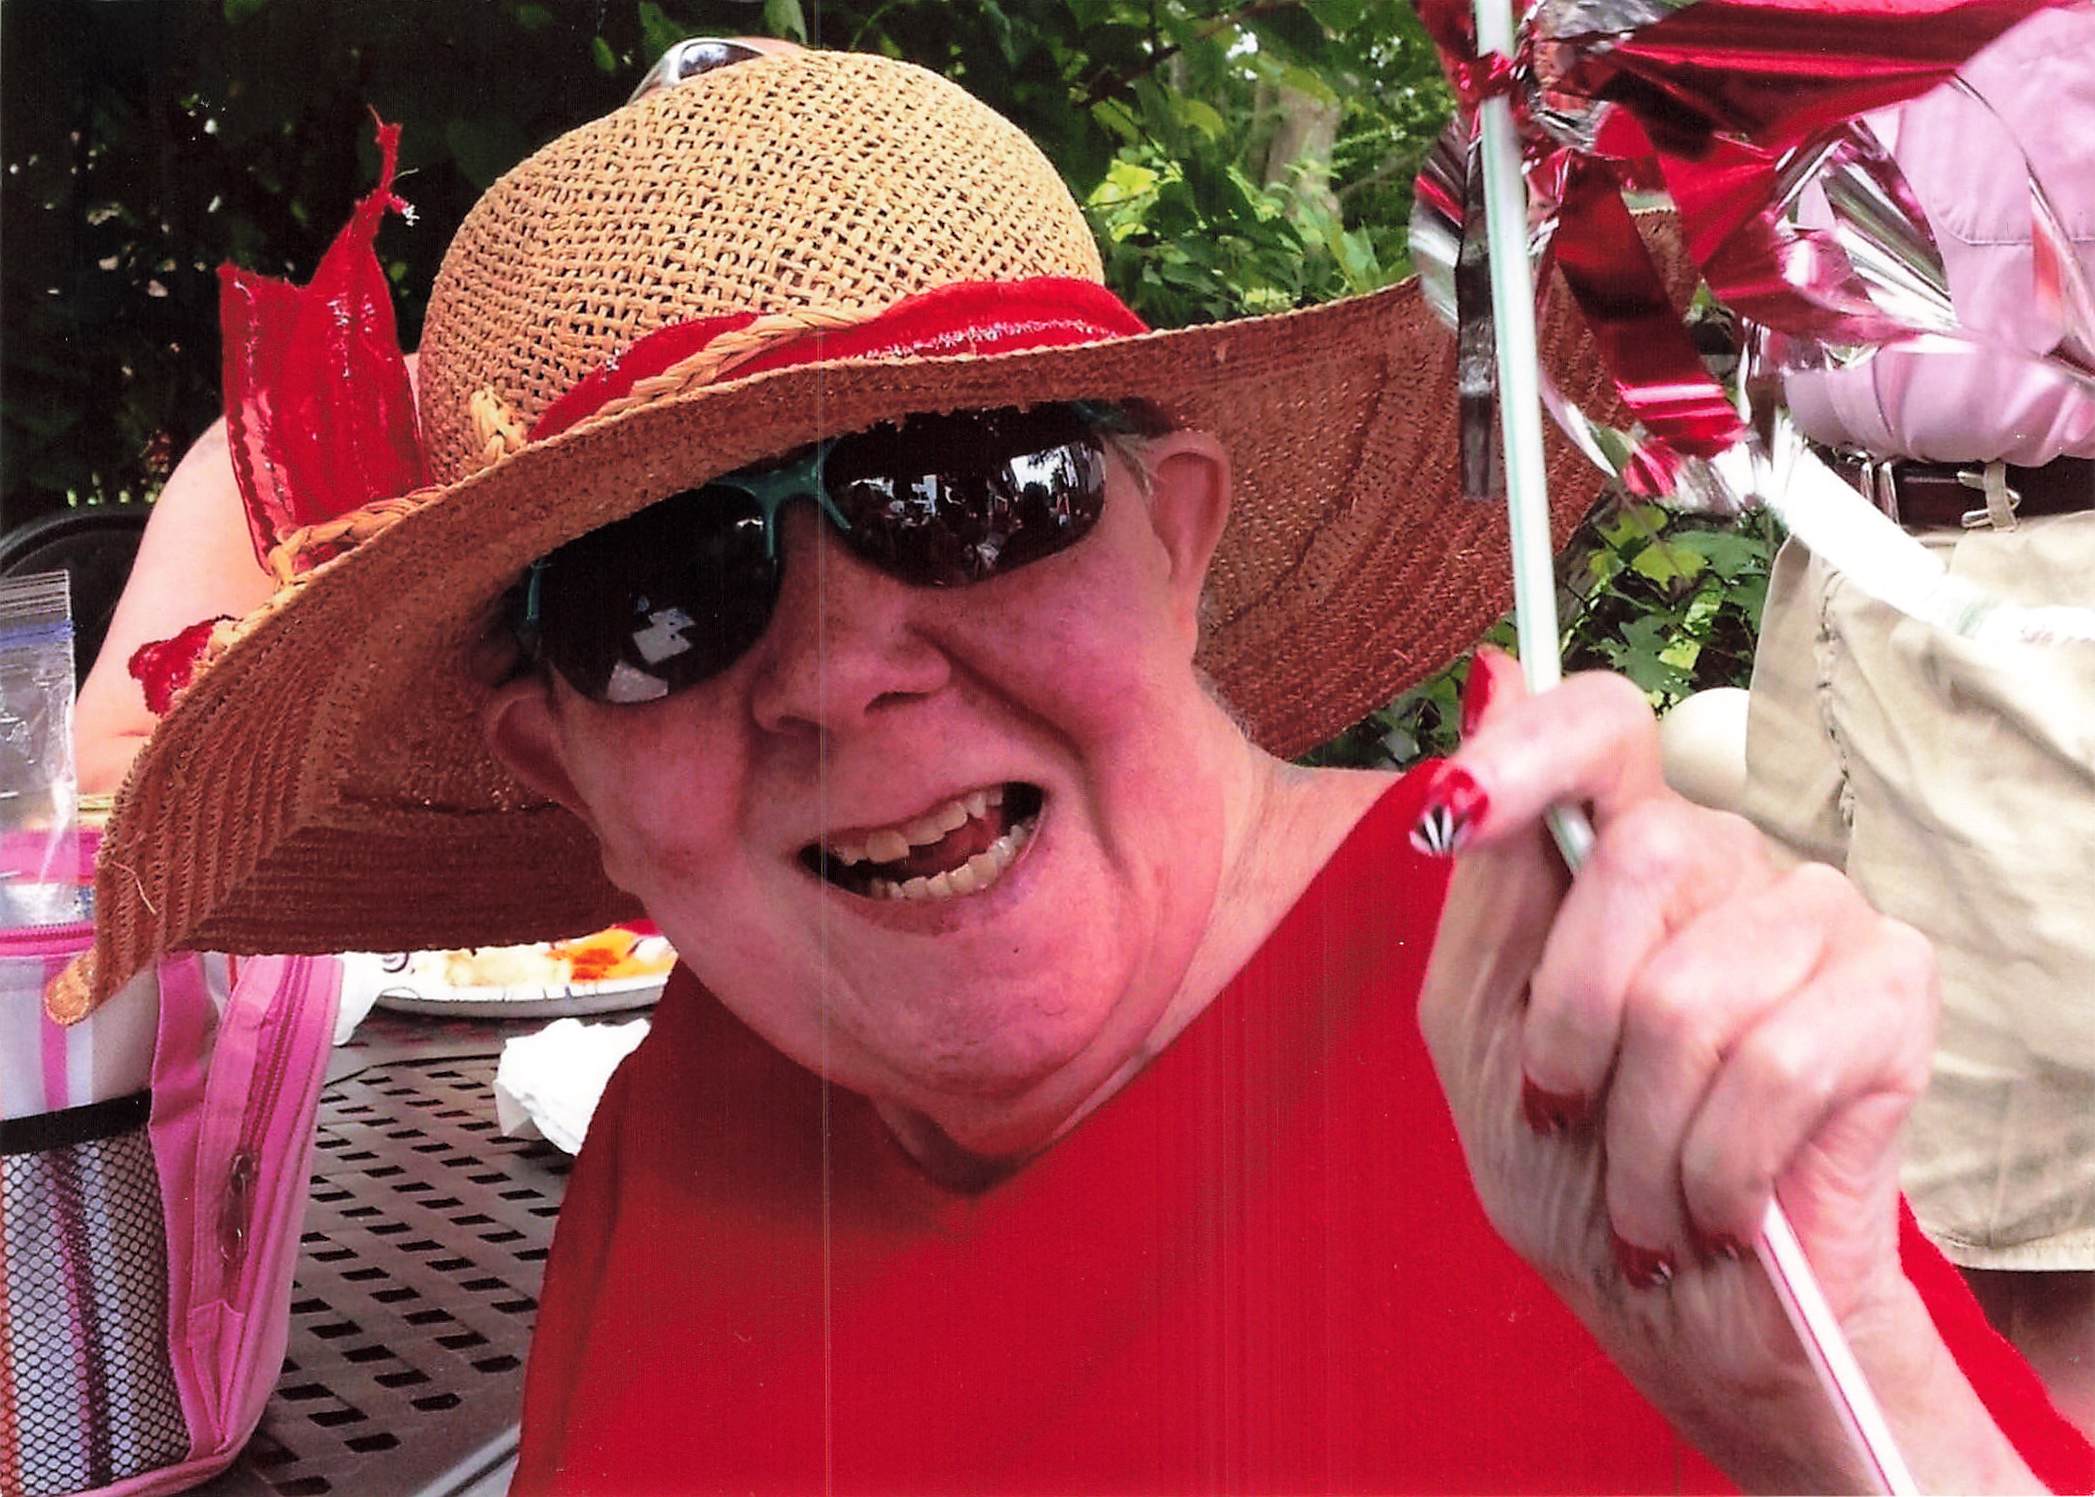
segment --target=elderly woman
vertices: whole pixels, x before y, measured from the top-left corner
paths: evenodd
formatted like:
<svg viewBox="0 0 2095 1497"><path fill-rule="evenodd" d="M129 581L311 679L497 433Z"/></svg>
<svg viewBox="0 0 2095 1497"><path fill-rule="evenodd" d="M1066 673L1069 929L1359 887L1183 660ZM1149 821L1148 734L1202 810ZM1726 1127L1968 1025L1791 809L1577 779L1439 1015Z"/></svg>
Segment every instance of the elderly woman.
<svg viewBox="0 0 2095 1497"><path fill-rule="evenodd" d="M1926 948L1823 869L1782 870L1742 822L1692 809L1662 787L1650 715L1628 685L1592 677L1528 700L1509 660L1479 659L1459 757L1408 777L1297 769L1278 759L1451 653L1499 603L1491 515L1437 507L1446 431L1421 403L1447 352L1406 290L1275 320L1151 336L1102 289L1085 223L1037 151L948 82L884 59L805 53L745 60L665 90L552 144L488 193L446 258L422 343L421 416L433 488L386 510L217 654L145 748L105 847L99 982L172 943L427 944L556 933L644 906L686 956L647 1042L612 1081L564 1205L530 1371L519 1491L1181 1489L1851 1488L1863 1479L1759 1268L1740 1248L1779 1193L1923 1483L1953 1491L2090 1483L2095 1463L1901 1215L1898 1134L1928 1069L1934 995ZM1556 803L1590 804L1599 848L1568 885L1537 826ZM503 610L522 654L488 640ZM219 778L180 782L206 750Z"/></svg>

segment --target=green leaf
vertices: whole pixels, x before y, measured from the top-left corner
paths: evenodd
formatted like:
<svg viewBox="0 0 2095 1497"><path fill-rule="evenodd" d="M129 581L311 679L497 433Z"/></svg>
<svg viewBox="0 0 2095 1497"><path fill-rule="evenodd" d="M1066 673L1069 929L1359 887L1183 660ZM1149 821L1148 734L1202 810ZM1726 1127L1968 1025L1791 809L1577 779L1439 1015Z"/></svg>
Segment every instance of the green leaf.
<svg viewBox="0 0 2095 1497"><path fill-rule="evenodd" d="M1226 170L1226 179L1235 188L1243 206L1255 221L1276 221L1284 217L1285 209L1280 198L1249 178L1240 168L1232 164Z"/></svg>
<svg viewBox="0 0 2095 1497"><path fill-rule="evenodd" d="M1345 279L1347 291L1357 294L1374 289L1383 283L1373 246L1367 234L1361 230L1340 231L1334 221L1329 228L1325 242Z"/></svg>
<svg viewBox="0 0 2095 1497"><path fill-rule="evenodd" d="M1307 0L1307 9L1328 31L1342 35L1358 25L1366 9L1366 0Z"/></svg>
<svg viewBox="0 0 2095 1497"><path fill-rule="evenodd" d="M1586 561L1590 581L1596 591L1612 582L1624 568L1625 564L1621 551L1612 547L1602 547L1591 552Z"/></svg>
<svg viewBox="0 0 2095 1497"><path fill-rule="evenodd" d="M522 3L515 6L514 17L519 28L527 33L535 33L545 30L554 24L555 16L547 5L536 3Z"/></svg>
<svg viewBox="0 0 2095 1497"><path fill-rule="evenodd" d="M1659 652L1659 659L1666 664L1676 667L1684 676L1693 671L1701 649L1700 643L1692 639L1677 637L1668 642ZM1688 684L1684 679L1680 689L1684 691Z"/></svg>
<svg viewBox="0 0 2095 1497"><path fill-rule="evenodd" d="M670 18L654 0L642 0L636 9L642 33L643 55L651 61L659 57L687 36L687 28Z"/></svg>
<svg viewBox="0 0 2095 1497"><path fill-rule="evenodd" d="M1128 107L1122 101L1109 99L1092 106L1091 115L1101 125L1129 144L1141 143L1142 135L1140 125Z"/></svg>
<svg viewBox="0 0 2095 1497"><path fill-rule="evenodd" d="M1694 551L1663 538L1655 538L1640 550L1630 564L1632 570L1663 586L1692 580L1705 569L1706 559Z"/></svg>
<svg viewBox="0 0 2095 1497"><path fill-rule="evenodd" d="M1731 529L1692 530L1674 538L1678 549L1691 551L1703 557L1717 576L1729 583L1755 572L1765 572L1771 560L1768 543L1758 536Z"/></svg>
<svg viewBox="0 0 2095 1497"><path fill-rule="evenodd" d="M1336 90L1324 76L1306 66L1290 65L1280 71L1280 80L1283 85L1327 104L1338 104L1342 102Z"/></svg>
<svg viewBox="0 0 2095 1497"><path fill-rule="evenodd" d="M1220 142L1227 133L1228 127L1222 115L1215 107L1200 99L1184 96L1176 100L1175 113L1181 123L1201 133L1211 142Z"/></svg>
<svg viewBox="0 0 2095 1497"><path fill-rule="evenodd" d="M1681 629L1696 639L1706 639L1722 613L1726 600L1725 586L1720 578L1710 577L1700 585L1681 615Z"/></svg>
<svg viewBox="0 0 2095 1497"><path fill-rule="evenodd" d="M237 25L247 20L262 10L268 0L224 0L223 10L225 21L230 25Z"/></svg>
<svg viewBox="0 0 2095 1497"><path fill-rule="evenodd" d="M1628 549L1657 535L1664 527L1668 518L1665 510L1654 504L1623 505L1609 521L1597 528L1599 535L1608 546L1618 549Z"/></svg>
<svg viewBox="0 0 2095 1497"><path fill-rule="evenodd" d="M1608 650L1618 668L1649 695L1664 698L1684 694L1689 684L1685 670L1667 655L1674 642L1668 638L1663 621L1650 615L1631 620L1621 631L1620 648Z"/></svg>
<svg viewBox="0 0 2095 1497"><path fill-rule="evenodd" d="M1763 610L1769 580L1766 575L1743 578L1732 586L1727 597L1731 604L1741 613L1749 630L1757 637L1761 626Z"/></svg>
<svg viewBox="0 0 2095 1497"><path fill-rule="evenodd" d="M599 71L608 74L615 74L619 68L619 60L608 42L603 36L599 35L592 38L591 47L592 60Z"/></svg>
<svg viewBox="0 0 2095 1497"><path fill-rule="evenodd" d="M1100 189L1110 189L1113 195L1124 202L1153 193L1162 177L1158 171L1121 157L1111 164Z"/></svg>
<svg viewBox="0 0 2095 1497"><path fill-rule="evenodd" d="M494 117L454 120L445 126L445 139L460 172L476 186L484 190L502 174L528 154L529 142L515 122L505 117Z"/></svg>
<svg viewBox="0 0 2095 1497"><path fill-rule="evenodd" d="M1020 42L1012 20L997 0L974 0L977 12L988 25L994 36L1002 60L1007 67L1017 67L1021 53Z"/></svg>
<svg viewBox="0 0 2095 1497"><path fill-rule="evenodd" d="M764 0L763 16L766 27L773 35L785 37L804 44L809 36L802 6L799 0Z"/></svg>

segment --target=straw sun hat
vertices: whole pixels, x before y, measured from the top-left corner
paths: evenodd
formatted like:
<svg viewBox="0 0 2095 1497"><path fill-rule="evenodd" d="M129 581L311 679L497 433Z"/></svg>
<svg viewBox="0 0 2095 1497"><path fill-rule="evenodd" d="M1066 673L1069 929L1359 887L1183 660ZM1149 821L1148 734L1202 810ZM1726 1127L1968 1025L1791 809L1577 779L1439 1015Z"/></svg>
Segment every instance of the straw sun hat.
<svg viewBox="0 0 2095 1497"><path fill-rule="evenodd" d="M467 659L497 600L530 562L570 539L707 479L832 434L921 411L1138 397L1226 442L1236 473L1232 516L1213 566L1200 664L1265 748L1292 755L1333 734L1469 645L1508 604L1503 512L1457 499L1453 345L1410 284L1288 315L1148 334L1100 288L1065 288L1070 317L1041 316L1037 277L1099 282L1102 265L1082 214L1046 159L1015 127L933 72L879 57L811 52L745 61L648 96L549 144L493 186L463 222L436 280L421 346L420 421L433 487L378 533L300 578L185 692L137 760L102 843L95 958L67 1005L79 1012L166 949L280 952L436 948L561 937L631 915L579 820L525 792L484 749ZM754 312L762 318L632 384L635 344L674 326ZM882 312L926 294L981 335L882 342ZM1597 475L1558 443L1550 467L1560 535L1596 497ZM1573 399L1595 400L1598 376L1570 330L1551 324L1552 364ZM1033 331L1013 341L1008 305Z"/></svg>

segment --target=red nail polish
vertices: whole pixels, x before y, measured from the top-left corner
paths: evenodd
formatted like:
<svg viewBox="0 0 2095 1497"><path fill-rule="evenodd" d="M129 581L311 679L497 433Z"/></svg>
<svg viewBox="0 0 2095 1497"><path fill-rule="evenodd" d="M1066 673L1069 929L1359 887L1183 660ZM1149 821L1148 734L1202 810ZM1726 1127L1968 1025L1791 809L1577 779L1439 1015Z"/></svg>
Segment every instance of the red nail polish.
<svg viewBox="0 0 2095 1497"><path fill-rule="evenodd" d="M1692 1225L1690 1229L1698 1252L1703 1258L1732 1262L1741 1261L1745 1255L1744 1245L1735 1237L1728 1233L1708 1233Z"/></svg>
<svg viewBox="0 0 2095 1497"><path fill-rule="evenodd" d="M1588 1100L1583 1094L1555 1092L1542 1087L1523 1076L1521 1103L1522 1114L1529 1128L1540 1136L1553 1137L1564 1135L1586 1119L1589 1105Z"/></svg>
<svg viewBox="0 0 2095 1497"><path fill-rule="evenodd" d="M1623 1279L1633 1288L1647 1290L1662 1287L1670 1283L1674 1273L1674 1265L1670 1253L1639 1247L1630 1243L1611 1230L1610 1235L1611 1247L1617 1268Z"/></svg>
<svg viewBox="0 0 2095 1497"><path fill-rule="evenodd" d="M1473 657L1461 700L1460 734L1465 740L1471 737L1489 706L1493 691L1494 675L1487 657L1491 652L1480 648Z"/></svg>
<svg viewBox="0 0 2095 1497"><path fill-rule="evenodd" d="M1489 796L1467 770L1455 764L1442 764L1437 771L1423 810L1411 833L1412 846L1424 854L1443 857L1453 856L1464 846L1488 810Z"/></svg>

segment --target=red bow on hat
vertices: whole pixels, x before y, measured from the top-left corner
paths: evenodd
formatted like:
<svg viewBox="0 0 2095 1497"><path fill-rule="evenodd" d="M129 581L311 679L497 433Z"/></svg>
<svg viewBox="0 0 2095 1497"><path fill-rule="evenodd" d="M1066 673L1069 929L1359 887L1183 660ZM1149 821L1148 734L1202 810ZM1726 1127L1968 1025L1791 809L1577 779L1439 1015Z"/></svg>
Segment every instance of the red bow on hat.
<svg viewBox="0 0 2095 1497"><path fill-rule="evenodd" d="M388 210L411 217L411 209L392 192L401 127L376 122L382 162L379 183L357 206L306 286L225 266L220 267L224 397L230 450L259 562L295 530L334 519L375 499L406 494L429 483L406 366L400 348L389 286L374 250L375 235Z"/></svg>

